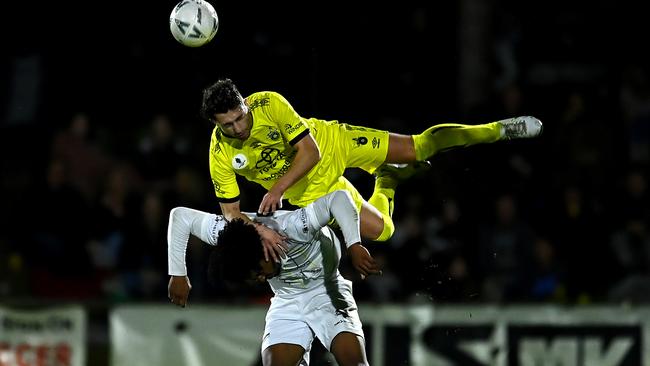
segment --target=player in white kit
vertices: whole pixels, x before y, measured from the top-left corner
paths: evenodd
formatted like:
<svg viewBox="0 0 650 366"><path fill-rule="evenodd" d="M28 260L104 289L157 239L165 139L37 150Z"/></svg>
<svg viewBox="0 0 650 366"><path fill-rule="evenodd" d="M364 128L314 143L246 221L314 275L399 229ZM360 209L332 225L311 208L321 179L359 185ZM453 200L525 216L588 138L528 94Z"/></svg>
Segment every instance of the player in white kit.
<svg viewBox="0 0 650 366"><path fill-rule="evenodd" d="M359 217L354 203L348 191L338 190L325 195L306 207L293 211L277 211L270 217L258 217L254 214L246 214L254 220L253 224L237 219L229 223L221 216L182 207L175 208L171 211L168 232L169 282L169 296L173 304L185 306L191 288L185 264L185 252L190 234L215 247L211 260L211 275L227 281L267 280L275 295L266 316L266 323L262 341L262 357L264 365L308 365L311 346L314 336L334 355L339 365L367 365L364 336L355 300L352 295L352 284L339 273L338 267L341 256L339 239L327 225L333 218L339 223L352 264L362 276L381 273L377 265L360 241ZM265 262L260 236L253 226L262 223L287 237L288 250L281 263Z"/></svg>

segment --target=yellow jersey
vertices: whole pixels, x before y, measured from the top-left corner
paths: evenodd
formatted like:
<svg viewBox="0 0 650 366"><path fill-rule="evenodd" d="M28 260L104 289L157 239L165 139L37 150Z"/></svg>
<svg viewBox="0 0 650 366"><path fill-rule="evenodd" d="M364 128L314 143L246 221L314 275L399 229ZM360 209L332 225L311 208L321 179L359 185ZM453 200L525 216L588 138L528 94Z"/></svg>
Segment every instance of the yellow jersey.
<svg viewBox="0 0 650 366"><path fill-rule="evenodd" d="M336 188L336 184L341 184L342 174L347 167L357 166L371 172L382 163L386 156L388 140L387 132L363 127L341 124L334 120L330 121L301 117L284 97L278 93L269 90L252 94L246 98L252 118L252 128L246 141L224 135L218 126L214 128L211 140L209 160L211 176L217 198L222 203L235 202L239 200L240 191L236 179L236 174L261 185L268 190L288 171L297 152L292 146L310 132L320 149L321 159L316 166L284 193L284 198L294 205L303 206Z"/></svg>

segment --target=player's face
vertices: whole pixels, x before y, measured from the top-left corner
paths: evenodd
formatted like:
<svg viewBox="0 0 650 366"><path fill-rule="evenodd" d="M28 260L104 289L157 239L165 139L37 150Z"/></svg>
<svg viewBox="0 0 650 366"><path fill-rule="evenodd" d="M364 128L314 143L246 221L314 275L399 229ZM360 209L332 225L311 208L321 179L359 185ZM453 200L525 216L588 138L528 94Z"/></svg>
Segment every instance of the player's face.
<svg viewBox="0 0 650 366"><path fill-rule="evenodd" d="M254 275L256 281L261 283L278 275L281 267L280 264L273 261L267 261L263 259L260 262L260 268Z"/></svg>
<svg viewBox="0 0 650 366"><path fill-rule="evenodd" d="M248 108L243 102L239 107L232 109L225 113L219 113L215 114L215 120L220 129L227 135L242 140L246 140L250 135L252 124L251 116Z"/></svg>

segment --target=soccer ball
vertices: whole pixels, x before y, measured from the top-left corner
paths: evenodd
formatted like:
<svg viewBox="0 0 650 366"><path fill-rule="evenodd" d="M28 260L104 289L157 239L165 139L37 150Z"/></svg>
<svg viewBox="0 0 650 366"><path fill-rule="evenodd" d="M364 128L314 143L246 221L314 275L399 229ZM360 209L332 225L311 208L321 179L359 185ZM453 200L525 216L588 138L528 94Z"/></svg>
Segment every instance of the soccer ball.
<svg viewBox="0 0 650 366"><path fill-rule="evenodd" d="M206 1L200 0L182 0L172 10L169 21L171 33L176 40L182 44L189 47L200 47L212 40L218 29L219 23L217 13L211 4Z"/></svg>

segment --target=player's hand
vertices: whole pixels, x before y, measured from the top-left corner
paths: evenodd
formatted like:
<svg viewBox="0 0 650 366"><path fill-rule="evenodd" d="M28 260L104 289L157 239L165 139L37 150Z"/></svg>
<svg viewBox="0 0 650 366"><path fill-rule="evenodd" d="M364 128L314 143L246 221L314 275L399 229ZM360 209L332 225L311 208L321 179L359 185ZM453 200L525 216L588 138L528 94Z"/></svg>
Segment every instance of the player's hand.
<svg viewBox="0 0 650 366"><path fill-rule="evenodd" d="M286 242L286 237L271 229L261 224L255 224L256 229L262 240L263 249L266 262L272 259L272 260L279 263L281 258L284 258L288 249Z"/></svg>
<svg viewBox="0 0 650 366"><path fill-rule="evenodd" d="M258 209L258 213L262 215L267 215L272 213L279 209L283 208L282 207L283 192L280 192L272 187L264 196Z"/></svg>
<svg viewBox="0 0 650 366"><path fill-rule="evenodd" d="M348 248L348 255L350 256L353 267L360 273L362 279L364 279L370 275L381 275L382 273L378 265L367 249L362 245L360 243L356 243Z"/></svg>
<svg viewBox="0 0 650 366"><path fill-rule="evenodd" d="M188 276L171 276L168 286L168 296L172 303L179 306L184 307L187 305L188 296L190 291L192 287L189 280Z"/></svg>

